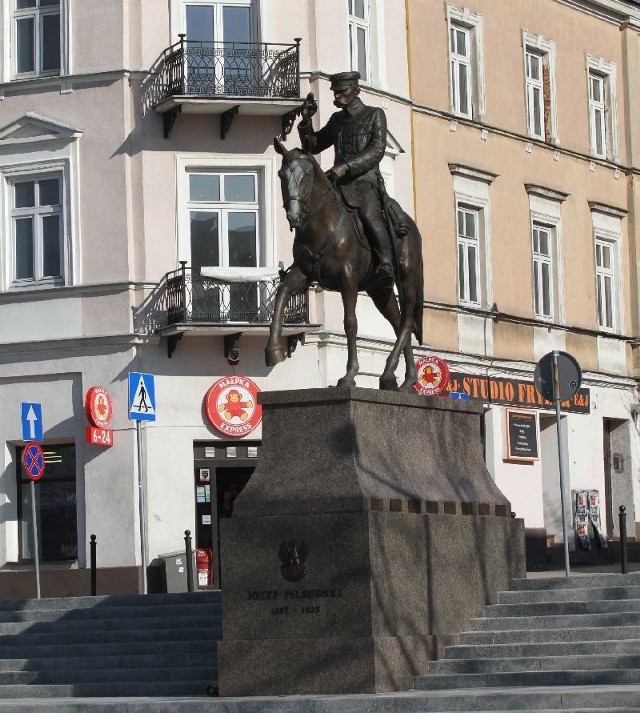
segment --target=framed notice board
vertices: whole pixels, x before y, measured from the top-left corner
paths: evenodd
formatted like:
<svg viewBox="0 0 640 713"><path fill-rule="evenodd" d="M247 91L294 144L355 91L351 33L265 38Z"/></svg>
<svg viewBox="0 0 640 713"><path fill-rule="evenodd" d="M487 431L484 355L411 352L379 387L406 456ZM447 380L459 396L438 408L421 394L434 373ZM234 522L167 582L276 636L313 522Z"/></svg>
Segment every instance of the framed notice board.
<svg viewBox="0 0 640 713"><path fill-rule="evenodd" d="M506 415L506 461L532 462L539 459L538 426L538 415L536 411L526 410L505 409Z"/></svg>

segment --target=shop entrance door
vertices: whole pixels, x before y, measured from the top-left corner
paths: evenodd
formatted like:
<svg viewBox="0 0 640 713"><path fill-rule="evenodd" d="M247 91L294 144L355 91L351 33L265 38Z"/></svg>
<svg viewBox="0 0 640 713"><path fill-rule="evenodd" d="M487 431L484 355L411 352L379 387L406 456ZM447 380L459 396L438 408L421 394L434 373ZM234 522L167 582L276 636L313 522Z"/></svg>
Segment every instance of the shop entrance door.
<svg viewBox="0 0 640 713"><path fill-rule="evenodd" d="M234 501L248 482L257 464L259 443L223 443L217 442L213 444L195 443L194 449L195 508L196 514L195 548L209 551L212 558L212 571L207 583L203 583L204 576L200 572L197 579L201 588L222 588L224 575L220 565L220 521L232 515Z"/></svg>

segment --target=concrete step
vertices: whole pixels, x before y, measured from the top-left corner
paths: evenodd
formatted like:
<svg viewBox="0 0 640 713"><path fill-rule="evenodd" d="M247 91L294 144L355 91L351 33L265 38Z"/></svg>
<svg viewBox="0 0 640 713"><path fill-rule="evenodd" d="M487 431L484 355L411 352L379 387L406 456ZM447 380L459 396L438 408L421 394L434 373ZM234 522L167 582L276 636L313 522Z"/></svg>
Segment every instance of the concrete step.
<svg viewBox="0 0 640 713"><path fill-rule="evenodd" d="M4 672L0 673L0 689L4 686L24 685L28 684L47 685L70 685L94 683L98 685L109 683L125 683L129 686L139 682L186 682L204 680L214 681L216 670L214 666L201 666L183 667L177 668L173 667L163 668L156 666L146 669L137 667L127 668L67 670L25 671Z"/></svg>
<svg viewBox="0 0 640 713"><path fill-rule="evenodd" d="M413 682L416 689L434 690L488 687L508 687L574 686L640 684L640 669L604 669L602 670L592 670L532 671L456 674L428 674L416 677Z"/></svg>
<svg viewBox="0 0 640 713"><path fill-rule="evenodd" d="M195 696L205 696L207 690L212 684L210 679L205 679L198 681L166 681L103 683L67 684L59 685L9 685L0 687L0 699L40 698L45 699L65 697L73 698L84 697L91 698L104 697ZM45 707L35 708L42 713L48 713L53 710L52 704L48 703ZM174 701L168 710L177 711ZM123 711L122 706L114 710ZM18 710L26 710L22 707Z"/></svg>
<svg viewBox="0 0 640 713"><path fill-rule="evenodd" d="M191 593L171 593L139 595L112 595L73 597L11 600L7 599L0 599L0 611L26 610L63 609L75 610L84 608L134 606L146 607L155 604L164 605L168 604L172 605L206 603L204 604L221 603L221 591L200 591Z"/></svg>
<svg viewBox="0 0 640 713"><path fill-rule="evenodd" d="M399 713L425 713L455 711L473 711L477 713L492 711L563 713L627 713L640 710L640 685L604 687L599 686L546 688L534 690L524 689L471 689L455 691L414 691L377 695L291 696L251 698L210 698L195 695L176 698L161 697L157 692L154 697L129 699L84 697L56 699L53 694L44 702L25 699L0 701L0 713L259 713Z"/></svg>
<svg viewBox="0 0 640 713"><path fill-rule="evenodd" d="M132 645L142 642L161 641L214 640L220 637L220 627L212 626L206 626L206 620L199 629L173 628L158 629L102 631L84 630L70 631L58 630L46 633L34 632L33 628L19 637L8 635L0 636L0 656L6 656L7 652L11 653L12 648L21 645L77 644L88 643L96 644L113 643L123 643L127 642Z"/></svg>
<svg viewBox="0 0 640 713"><path fill-rule="evenodd" d="M640 571L626 574L609 574L575 575L568 577L549 577L519 578L511 581L511 591L551 590L607 587L618 586L640 586Z"/></svg>
<svg viewBox="0 0 640 713"><path fill-rule="evenodd" d="M588 642L612 640L640 639L640 626L597 627L585 626L581 628L516 629L504 630L470 631L461 633L458 638L458 643L464 645L493 644L541 643L561 641L568 642Z"/></svg>
<svg viewBox="0 0 640 713"><path fill-rule="evenodd" d="M211 612L216 616L221 616L221 608L219 603L200 602L192 604L136 606L118 606L83 608L77 610L65 609L27 609L10 611L6 610L0 611L0 624L25 622L30 623L61 621L92 621L121 618L134 618L138 619L167 618L201 617Z"/></svg>
<svg viewBox="0 0 640 713"><path fill-rule="evenodd" d="M500 658L496 657L455 659L445 659L429 662L429 673L440 674L473 673L493 673L529 671L555 671L576 670L585 671L610 669L640 669L640 652L636 654L624 655L607 655L551 656Z"/></svg>
<svg viewBox="0 0 640 713"><path fill-rule="evenodd" d="M0 659L0 674L31 671L35 672L81 670L91 669L91 670L152 668L195 668L205 665L209 668L216 669L216 648L214 644L207 652L194 652L175 654L149 653L145 654L135 653L104 655L91 656L59 656L44 658L29 657Z"/></svg>
<svg viewBox="0 0 640 713"><path fill-rule="evenodd" d="M640 599L640 585L636 586L619 586L585 587L566 589L505 591L497 593L497 604L510 604L556 602L583 602L599 600L611 600Z"/></svg>
<svg viewBox="0 0 640 713"><path fill-rule="evenodd" d="M534 630L541 630L573 628L577 629L586 627L591 628L602 627L640 626L640 612L618 612L607 614L583 614L535 616L499 617L486 617L471 620L471 629L477 631Z"/></svg>
<svg viewBox="0 0 640 713"><path fill-rule="evenodd" d="M640 599L620 599L616 600L569 601L559 602L532 602L513 604L492 604L484 607L484 616L488 618L506 617L559 616L624 613L640 615Z"/></svg>
<svg viewBox="0 0 640 713"><path fill-rule="evenodd" d="M156 656L176 655L183 656L190 654L206 657L215 656L217 651L217 642L211 637L196 640L192 638L172 641L164 641L152 640L145 642L137 642L133 650L131 643L118 641L114 642L100 642L98 652L94 643L31 645L27 644L7 647L0 651L0 669L3 661L9 661L13 659L40 659L66 657L84 658L89 660L97 654L101 656L124 656L134 653L141 656L151 655Z"/></svg>
<svg viewBox="0 0 640 713"><path fill-rule="evenodd" d="M216 616L212 613L208 616L204 613L198 616L179 616L175 618L171 616L159 617L118 617L106 619L65 618L52 621L30 622L0 623L0 641L7 636L12 636L53 633L58 632L78 632L89 631L94 632L146 630L160 630L170 624L171 628L196 629L206 621L211 627L221 626L221 615Z"/></svg>
<svg viewBox="0 0 640 713"><path fill-rule="evenodd" d="M520 644L455 645L445 647L444 653L447 659L504 658L552 656L577 656L582 655L607 656L640 654L640 639L619 640L564 642L551 642Z"/></svg>

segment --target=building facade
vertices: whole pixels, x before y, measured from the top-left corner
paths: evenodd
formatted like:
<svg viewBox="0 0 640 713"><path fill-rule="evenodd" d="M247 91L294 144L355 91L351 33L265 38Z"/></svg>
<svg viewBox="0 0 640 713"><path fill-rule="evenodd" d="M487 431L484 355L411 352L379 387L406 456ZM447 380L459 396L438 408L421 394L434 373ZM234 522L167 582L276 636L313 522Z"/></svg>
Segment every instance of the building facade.
<svg viewBox="0 0 640 713"><path fill-rule="evenodd" d="M535 368L540 359L557 349L576 360L582 372L582 388L562 406L560 447L565 465L566 516L570 549L575 549L574 516L577 493L598 491L601 530L588 534L599 543L598 534L617 538L619 506L626 507L628 536L635 536L640 502L637 412L638 265L637 261L639 137L638 130L640 8L636 2L561 0L495 2L491 0L410 0L408 7L417 220L423 236L426 292L425 339L447 361L452 372L450 389L486 403L485 440L487 466L530 532L537 530L550 543L562 541L558 440L554 404L541 398L535 388Z"/></svg>
<svg viewBox="0 0 640 713"><path fill-rule="evenodd" d="M184 548L184 530L192 531L195 546L213 551L214 584L218 584L217 519L225 516L259 458L262 428L224 433L212 424L205 397L213 385L224 377L245 376L261 391L334 385L345 369L346 353L340 298L312 289L294 304L285 331L292 358L274 368L265 367L264 350L278 269L290 265L292 239L281 206L274 138L291 130L296 118L291 113L311 90L320 104L315 127L325 124L333 109L328 75L354 67L363 75L363 100L386 109L390 135L382 169L389 191L412 211L413 185L404 2L241 0L176 0L142 3L131 0L6 0L0 13L0 209L2 223L0 251L0 453L0 569L4 596L31 596L34 557L30 484L23 465L24 441L42 440L45 476L35 485L44 595L85 593L90 534L96 534L100 591L129 591L141 588L141 566ZM358 384L376 386L393 334L364 297L359 304L362 373ZM112 401L111 435L88 435L85 402L93 386L104 386ZM129 373L153 375L153 394L129 389ZM156 417L141 424L139 449L130 407L140 413L151 404ZM332 155L321 157L323 168L332 166ZM298 145L295 129L287 145Z"/></svg>

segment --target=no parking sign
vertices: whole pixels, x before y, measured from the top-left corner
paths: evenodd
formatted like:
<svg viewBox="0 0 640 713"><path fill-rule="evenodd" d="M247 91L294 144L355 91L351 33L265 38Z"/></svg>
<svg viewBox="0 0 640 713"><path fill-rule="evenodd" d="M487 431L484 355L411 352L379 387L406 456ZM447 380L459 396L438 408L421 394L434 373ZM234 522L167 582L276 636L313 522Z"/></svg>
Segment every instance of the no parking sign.
<svg viewBox="0 0 640 713"><path fill-rule="evenodd" d="M44 454L40 445L36 441L31 441L25 446L22 458L22 463L28 477L33 481L38 481L43 477L45 468Z"/></svg>

